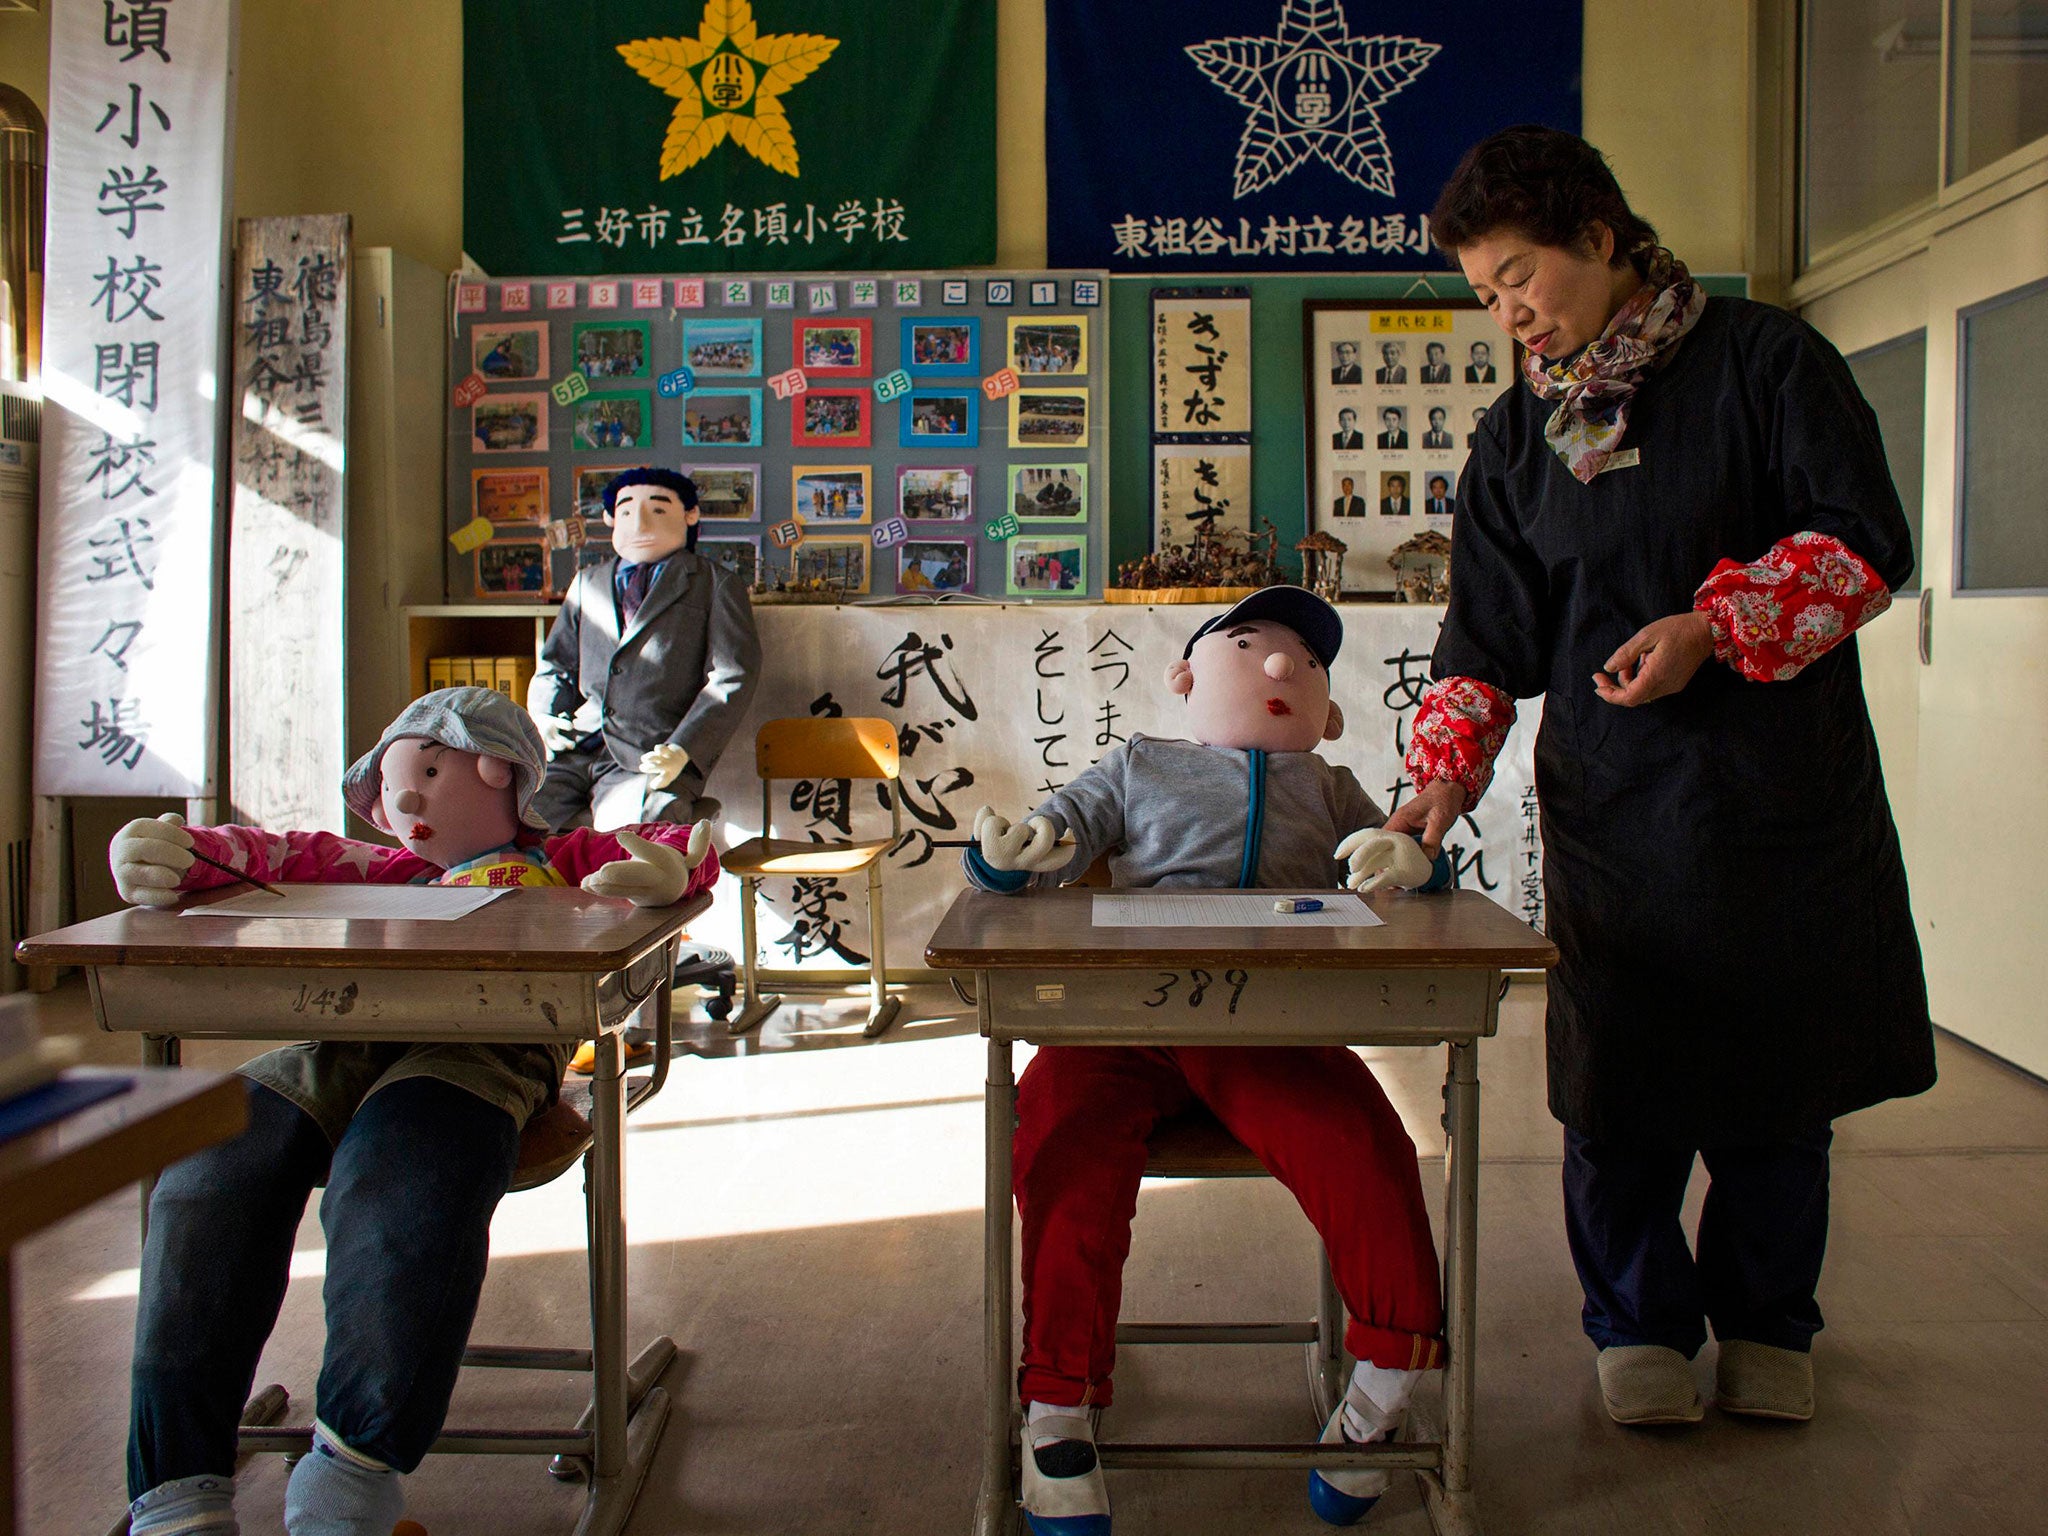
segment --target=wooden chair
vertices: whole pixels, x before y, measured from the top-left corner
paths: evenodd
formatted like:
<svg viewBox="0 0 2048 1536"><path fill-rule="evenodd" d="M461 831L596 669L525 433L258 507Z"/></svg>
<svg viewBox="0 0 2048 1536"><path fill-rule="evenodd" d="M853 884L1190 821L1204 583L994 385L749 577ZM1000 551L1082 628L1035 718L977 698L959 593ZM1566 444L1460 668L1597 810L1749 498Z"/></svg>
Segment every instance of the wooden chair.
<svg viewBox="0 0 2048 1536"><path fill-rule="evenodd" d="M1117 1344L1304 1344L1309 1388L1319 1430L1346 1388L1343 1349L1345 1314L1326 1252L1319 1243L1318 1303L1315 1316L1305 1324L1285 1321L1227 1324L1119 1322L1116 1333ZM1161 1122L1147 1139L1145 1178L1270 1178L1269 1170L1203 1106L1199 1106ZM1112 883L1105 852L1069 885L1109 889Z"/></svg>
<svg viewBox="0 0 2048 1536"><path fill-rule="evenodd" d="M756 770L762 782L762 833L721 856L722 867L741 878L742 978L740 1005L727 1026L734 1035L750 1030L782 1003L781 995L761 991L764 984L796 988L835 984L843 978L865 979L871 987L871 1006L863 1033L871 1038L885 1031L897 1016L901 1001L887 993L881 864L901 836L900 796L889 794L892 831L886 839L819 841L773 837L773 783L778 780L896 780L900 769L896 728L890 721L876 717L792 718L771 720L761 725L756 738ZM761 968L758 964L755 899L763 878L839 877L865 872L871 956L868 966L834 974Z"/></svg>
<svg viewBox="0 0 2048 1536"><path fill-rule="evenodd" d="M1307 1322L1278 1321L1219 1324L1119 1322L1116 1332L1117 1344L1304 1344L1308 1384L1318 1430L1342 1397L1348 1377L1344 1367L1343 1342L1346 1316L1325 1249L1320 1244L1316 1315ZM1270 1178L1269 1170L1204 1107L1199 1106L1161 1122L1147 1139L1146 1178Z"/></svg>
<svg viewBox="0 0 2048 1536"><path fill-rule="evenodd" d="M530 1119L523 1131L509 1194L540 1188L587 1159L595 1142L588 1112L594 1090L592 1079L570 1075L554 1105ZM594 1421L593 1409L586 1406L573 1431L445 1428L431 1450L436 1453L553 1452L548 1471L560 1482L587 1483L592 1462L586 1446ZM591 1284L592 1348L469 1344L461 1361L465 1368L591 1373L595 1348L624 1334L626 1318L612 1315L596 1283ZM293 1459L309 1453L313 1424L285 1425L292 1399L284 1385L272 1383L250 1398L239 1421L237 1471L256 1453L281 1453ZM625 1106L628 1114L663 1090L673 1055L672 987L663 984L674 967L677 943L670 943L657 958L646 1004L654 1016L655 1050L651 1074L626 1080ZM665 1398L656 1394L656 1383L678 1354L672 1337L659 1334L627 1366L627 1420L636 1439L659 1433L669 1413ZM611 1232L601 1232L594 1201L602 1166L591 1164L584 1175L589 1242L613 1241ZM109 1536L128 1536L129 1522L125 1510L110 1528ZM611 1528L586 1510L579 1531ZM620 1242L611 1259L622 1266L626 1256ZM148 1199L144 1192L143 1223L146 1237ZM652 1411L648 1422L640 1422L643 1404ZM630 1513L630 1500L617 1513Z"/></svg>

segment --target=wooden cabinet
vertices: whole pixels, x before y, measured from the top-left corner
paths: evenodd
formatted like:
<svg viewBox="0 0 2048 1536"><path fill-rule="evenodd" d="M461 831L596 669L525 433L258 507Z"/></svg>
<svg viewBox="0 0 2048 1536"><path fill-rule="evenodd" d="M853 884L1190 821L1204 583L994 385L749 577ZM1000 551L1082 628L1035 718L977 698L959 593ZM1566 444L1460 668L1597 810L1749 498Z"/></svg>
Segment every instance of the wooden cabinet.
<svg viewBox="0 0 2048 1536"><path fill-rule="evenodd" d="M433 656L537 656L560 605L550 604L433 604L409 606L404 611L406 650L405 696L388 712L386 719L406 702L429 691L427 665Z"/></svg>

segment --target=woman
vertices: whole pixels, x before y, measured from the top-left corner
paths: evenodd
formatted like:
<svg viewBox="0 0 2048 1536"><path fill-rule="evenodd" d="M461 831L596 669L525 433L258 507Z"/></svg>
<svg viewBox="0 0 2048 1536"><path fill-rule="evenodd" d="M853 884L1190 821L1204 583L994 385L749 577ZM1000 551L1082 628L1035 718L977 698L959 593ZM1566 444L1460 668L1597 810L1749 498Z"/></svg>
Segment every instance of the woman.
<svg viewBox="0 0 2048 1536"><path fill-rule="evenodd" d="M1618 1423L1696 1422L1703 1413L1688 1363L1714 1329L1721 1408L1773 1418L1810 1418L1832 1118L1934 1082L1931 1024L1907 887L1850 634L1883 610L1914 559L1873 416L1836 351L1800 319L1758 303L1706 296L1626 202L1599 152L1572 135L1529 126L1502 131L1467 153L1431 215L1432 230L1502 329L1527 350L1518 384L1487 412L1458 490L1451 599L1407 764L1420 792L1388 821L1434 848L1484 791L1519 698L1546 697L1536 753L1550 930L1562 957L1550 983L1547 1036L1550 1109L1566 1127L1566 1224L1607 1409ZM1712 1177L1693 1254L1678 1219L1694 1155Z"/></svg>

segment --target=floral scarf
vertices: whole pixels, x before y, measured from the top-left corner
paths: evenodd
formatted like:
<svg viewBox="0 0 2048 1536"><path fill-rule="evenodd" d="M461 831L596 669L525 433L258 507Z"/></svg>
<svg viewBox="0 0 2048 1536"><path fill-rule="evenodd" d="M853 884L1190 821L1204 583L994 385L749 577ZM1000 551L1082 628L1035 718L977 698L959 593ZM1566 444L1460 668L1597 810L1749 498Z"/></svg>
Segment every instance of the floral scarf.
<svg viewBox="0 0 2048 1536"><path fill-rule="evenodd" d="M1631 400L1643 380L1670 361L1679 343L1700 317L1706 298L1683 263L1661 246L1652 248L1645 284L1620 307L1600 337L1570 359L1551 365L1534 353L1524 355L1523 378L1540 398L1559 401L1545 428L1546 440L1579 482L1590 483L1600 472L1625 433Z"/></svg>

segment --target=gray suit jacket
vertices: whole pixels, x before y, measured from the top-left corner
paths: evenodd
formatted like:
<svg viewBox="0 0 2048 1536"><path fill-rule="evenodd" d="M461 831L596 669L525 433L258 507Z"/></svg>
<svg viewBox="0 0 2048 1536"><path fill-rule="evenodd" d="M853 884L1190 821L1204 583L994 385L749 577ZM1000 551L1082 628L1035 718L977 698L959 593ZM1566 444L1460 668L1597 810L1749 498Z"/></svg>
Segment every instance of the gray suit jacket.
<svg viewBox="0 0 2048 1536"><path fill-rule="evenodd" d="M636 773L642 753L666 742L682 746L690 759L686 771L702 784L740 723L762 658L748 592L740 578L685 549L672 553L625 634L619 635L614 586L615 556L579 571L549 634L529 691L528 708L539 715L572 715L586 696L602 705L604 738L611 756L623 768Z"/></svg>

